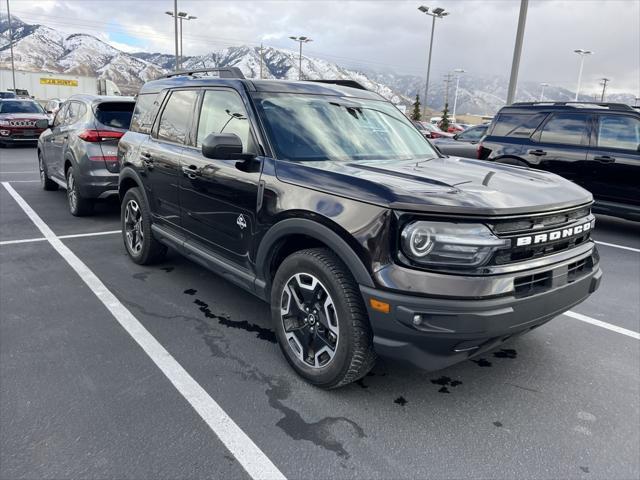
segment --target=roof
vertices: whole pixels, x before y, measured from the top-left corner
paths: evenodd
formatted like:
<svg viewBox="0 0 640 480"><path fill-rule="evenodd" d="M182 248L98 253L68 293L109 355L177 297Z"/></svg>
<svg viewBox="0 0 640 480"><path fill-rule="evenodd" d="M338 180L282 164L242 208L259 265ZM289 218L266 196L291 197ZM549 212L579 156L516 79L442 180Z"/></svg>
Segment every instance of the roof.
<svg viewBox="0 0 640 480"><path fill-rule="evenodd" d="M633 112L634 110L631 106L620 103L592 102L520 102L505 106L501 110L515 111L519 110L524 112L529 111L588 111L592 112L594 111L603 112L601 111Z"/></svg>
<svg viewBox="0 0 640 480"><path fill-rule="evenodd" d="M78 100L92 103L115 102L135 102L135 98L130 96L108 96L104 95L84 94L75 94L71 96L66 100Z"/></svg>
<svg viewBox="0 0 640 480"><path fill-rule="evenodd" d="M350 97L380 100L384 100L384 98L372 91L340 85L310 81L267 80L211 77L186 75L160 79L148 82L141 88L139 94L156 93L166 88L189 87L224 86L239 90L243 89L248 92L293 93Z"/></svg>

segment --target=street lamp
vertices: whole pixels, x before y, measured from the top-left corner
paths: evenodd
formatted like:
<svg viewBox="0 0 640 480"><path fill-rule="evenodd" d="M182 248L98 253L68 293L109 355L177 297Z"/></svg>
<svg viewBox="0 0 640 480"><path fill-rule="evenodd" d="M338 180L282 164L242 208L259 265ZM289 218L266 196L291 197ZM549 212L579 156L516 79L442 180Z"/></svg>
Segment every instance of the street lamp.
<svg viewBox="0 0 640 480"><path fill-rule="evenodd" d="M303 43L307 43L313 41L310 37L302 36L290 36L289 38L299 43L299 75L298 80L302 80L302 47Z"/></svg>
<svg viewBox="0 0 640 480"><path fill-rule="evenodd" d="M433 42L434 36L435 22L436 18L442 18L450 14L442 8L438 7L433 9L429 12L429 8L423 5L417 8L421 12L432 17L432 23L430 40L428 57L427 74L425 86L425 93L423 101L423 117L427 118L426 117L427 110L428 94L430 74L430 67L431 63Z"/></svg>
<svg viewBox="0 0 640 480"><path fill-rule="evenodd" d="M182 59L183 55L183 47L182 34L183 28L182 24L183 20L194 20L198 18L189 14L185 12L177 12L177 18L179 21L179 55L177 61L178 64L181 64ZM165 13L170 16L174 18L174 12L166 11ZM176 65L176 70L178 69L178 65Z"/></svg>
<svg viewBox="0 0 640 480"><path fill-rule="evenodd" d="M454 71L456 75L456 86L454 98L453 115L452 114L453 122L456 123L456 110L457 106L458 92L460 76L461 74L466 72L463 68L459 68L454 70Z"/></svg>
<svg viewBox="0 0 640 480"><path fill-rule="evenodd" d="M575 49L574 52L580 56L580 62L577 88L575 96L575 101L578 101L581 84L581 80L583 69L584 60L585 56L595 53L589 50L579 49Z"/></svg>
<svg viewBox="0 0 640 480"><path fill-rule="evenodd" d="M539 101L542 102L544 98L544 91L547 86L550 84L542 82L544 83L540 83L541 89L540 97Z"/></svg>

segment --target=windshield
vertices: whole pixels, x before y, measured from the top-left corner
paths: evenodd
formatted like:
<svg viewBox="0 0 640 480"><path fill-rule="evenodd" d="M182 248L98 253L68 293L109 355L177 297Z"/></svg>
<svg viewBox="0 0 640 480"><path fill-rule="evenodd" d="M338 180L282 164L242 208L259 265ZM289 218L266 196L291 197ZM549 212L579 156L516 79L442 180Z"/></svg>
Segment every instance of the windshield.
<svg viewBox="0 0 640 480"><path fill-rule="evenodd" d="M31 101L4 101L0 103L0 113L44 113L43 109L38 103Z"/></svg>
<svg viewBox="0 0 640 480"><path fill-rule="evenodd" d="M286 94L272 94L254 97L277 157L294 161L332 160L343 161L366 160L422 160L439 157L437 153L404 115L392 105L383 101L329 96Z"/></svg>

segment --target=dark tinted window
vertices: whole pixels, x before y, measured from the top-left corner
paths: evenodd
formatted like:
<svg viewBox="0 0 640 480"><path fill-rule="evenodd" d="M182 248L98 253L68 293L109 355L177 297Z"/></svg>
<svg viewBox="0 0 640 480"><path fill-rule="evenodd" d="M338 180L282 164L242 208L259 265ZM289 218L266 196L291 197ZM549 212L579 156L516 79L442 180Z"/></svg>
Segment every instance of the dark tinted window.
<svg viewBox="0 0 640 480"><path fill-rule="evenodd" d="M86 106L79 102L74 101L69 103L69 106L67 111L67 115L65 120L65 124L71 124L75 123L83 117L86 112Z"/></svg>
<svg viewBox="0 0 640 480"><path fill-rule="evenodd" d="M16 98L16 94L12 92L0 92L0 99L9 99Z"/></svg>
<svg viewBox="0 0 640 480"><path fill-rule="evenodd" d="M131 102L105 102L95 106L95 116L97 121L102 124L110 127L122 129L128 129L130 125L135 103Z"/></svg>
<svg viewBox="0 0 640 480"><path fill-rule="evenodd" d="M36 102L27 100L23 101L15 100L17 101L12 100L10 101L4 101L0 102L0 113L44 113L44 111L40 105Z"/></svg>
<svg viewBox="0 0 640 480"><path fill-rule="evenodd" d="M619 115L600 115L599 120L598 136L597 143L598 147L631 150L638 152L640 147L640 119L634 117Z"/></svg>
<svg viewBox="0 0 640 480"><path fill-rule="evenodd" d="M158 130L158 138L164 140L177 143L184 143L190 126L191 115L197 95L196 91L173 91L163 111Z"/></svg>
<svg viewBox="0 0 640 480"><path fill-rule="evenodd" d="M522 113L504 113L499 115L494 121L494 126L491 135L500 136L515 136L528 137L536 130L545 117L545 114L538 114L532 113L528 114Z"/></svg>
<svg viewBox="0 0 640 480"><path fill-rule="evenodd" d="M215 91L211 90L205 92L199 120L197 138L197 146L201 145L205 137L212 133L234 133L241 139L244 152L255 151L251 141L250 126L244 105L239 95L233 92L221 90Z"/></svg>
<svg viewBox="0 0 640 480"><path fill-rule="evenodd" d="M163 98L163 94L151 93L153 94L144 94L138 95L133 115L130 124L130 130L146 134L150 133L154 121Z"/></svg>
<svg viewBox="0 0 640 480"><path fill-rule="evenodd" d="M561 113L553 115L551 119L545 124L542 131L540 141L546 143L551 143L577 145L584 143L588 129L588 122L589 116L582 114L566 114Z"/></svg>

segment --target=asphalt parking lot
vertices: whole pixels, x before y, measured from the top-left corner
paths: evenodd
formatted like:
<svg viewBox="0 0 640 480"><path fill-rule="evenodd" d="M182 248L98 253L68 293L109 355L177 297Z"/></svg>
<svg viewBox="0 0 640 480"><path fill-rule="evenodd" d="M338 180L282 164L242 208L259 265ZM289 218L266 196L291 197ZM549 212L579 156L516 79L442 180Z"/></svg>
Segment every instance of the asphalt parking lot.
<svg viewBox="0 0 640 480"><path fill-rule="evenodd" d="M0 478L256 478L282 475L287 478L581 478L634 479L640 477L640 241L640 225L605 217L598 218L595 232L605 276L599 292L573 310L574 316L564 315L489 354L442 371L428 373L380 360L370 375L352 386L328 392L307 385L288 367L271 334L268 306L222 279L172 252L161 266L143 267L129 261L119 236L119 205L103 204L92 217L74 218L68 213L64 191L44 192L39 185L34 148L0 149L0 353ZM40 229L23 205L41 219ZM112 293L118 305L107 308ZM42 225L51 230L46 241Z"/></svg>

